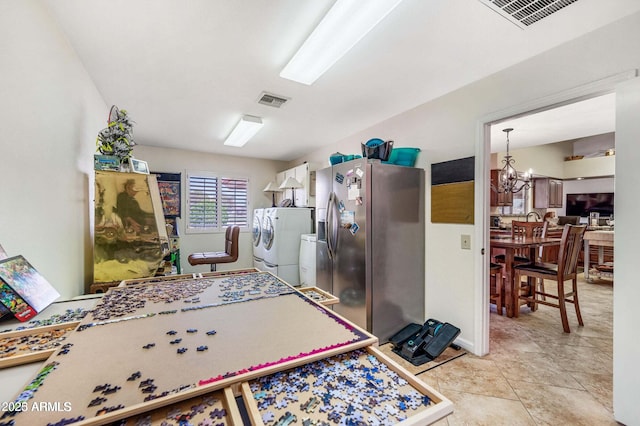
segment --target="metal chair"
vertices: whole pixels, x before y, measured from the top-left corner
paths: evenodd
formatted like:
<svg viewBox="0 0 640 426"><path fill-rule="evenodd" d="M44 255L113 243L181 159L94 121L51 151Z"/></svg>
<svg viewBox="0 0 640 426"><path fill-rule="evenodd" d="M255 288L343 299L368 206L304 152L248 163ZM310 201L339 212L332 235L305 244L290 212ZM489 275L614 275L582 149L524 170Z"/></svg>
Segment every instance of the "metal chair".
<svg viewBox="0 0 640 426"><path fill-rule="evenodd" d="M566 310L566 302L574 305L579 325L584 326L579 307L577 280L577 268L578 258L586 226L565 225L561 239L559 256L557 264L534 262L529 264L515 265L514 270L516 282L521 282L522 276L543 280L555 281L557 285L557 294L552 294L542 290L538 290L536 285L530 287L528 294L520 294L519 299L533 305L540 304L559 308L564 332L570 333ZM565 291L564 282L572 279L571 291ZM537 295L546 296L544 300L538 300ZM520 310L516 309L514 314L517 318ZM552 301L545 300L547 298L552 299Z"/></svg>
<svg viewBox="0 0 640 426"><path fill-rule="evenodd" d="M232 263L237 261L239 252L238 243L240 227L235 225L227 227L225 235L225 250L217 252L209 252L193 253L188 256L189 265L195 265L210 264L210 271L216 271L217 264L222 263Z"/></svg>

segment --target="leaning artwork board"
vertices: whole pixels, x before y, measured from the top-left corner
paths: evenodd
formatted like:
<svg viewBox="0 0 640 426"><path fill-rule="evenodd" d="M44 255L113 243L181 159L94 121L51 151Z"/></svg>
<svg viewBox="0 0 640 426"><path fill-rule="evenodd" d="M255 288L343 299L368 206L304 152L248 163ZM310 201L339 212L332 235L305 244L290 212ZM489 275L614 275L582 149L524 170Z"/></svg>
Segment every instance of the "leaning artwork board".
<svg viewBox="0 0 640 426"><path fill-rule="evenodd" d="M77 421L77 424L104 424L211 392L244 381L344 352L376 344L376 338L315 302L269 273L256 272L159 282L111 288L66 340L68 350L54 353L41 371L14 401L15 412L6 412L0 421L14 420L15 425L56 423L64 419ZM50 408L39 412L32 407Z"/></svg>

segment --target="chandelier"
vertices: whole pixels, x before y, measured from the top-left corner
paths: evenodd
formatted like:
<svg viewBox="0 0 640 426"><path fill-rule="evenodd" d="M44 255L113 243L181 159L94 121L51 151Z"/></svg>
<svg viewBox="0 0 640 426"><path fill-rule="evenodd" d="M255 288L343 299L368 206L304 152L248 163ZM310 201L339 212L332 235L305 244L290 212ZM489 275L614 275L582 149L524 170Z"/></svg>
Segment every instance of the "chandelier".
<svg viewBox="0 0 640 426"><path fill-rule="evenodd" d="M500 171L498 177L497 187L496 189L498 193L516 193L524 189L530 189L530 172L521 173L522 178L520 178L518 173L514 166L515 161L509 153L509 134L514 128L507 128L502 131L506 133L506 155L502 161L504 165Z"/></svg>

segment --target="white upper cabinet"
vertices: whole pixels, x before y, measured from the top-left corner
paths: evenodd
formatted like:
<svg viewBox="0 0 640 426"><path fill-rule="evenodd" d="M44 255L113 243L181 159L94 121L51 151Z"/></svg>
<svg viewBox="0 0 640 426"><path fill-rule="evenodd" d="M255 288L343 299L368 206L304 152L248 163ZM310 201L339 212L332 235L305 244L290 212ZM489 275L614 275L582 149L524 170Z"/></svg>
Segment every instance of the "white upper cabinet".
<svg viewBox="0 0 640 426"><path fill-rule="evenodd" d="M289 176L293 177L303 185L303 187L294 190L295 204L296 207L315 207L315 171L310 170L309 164L305 163L293 168L279 172L276 176L276 181L279 187ZM292 196L292 188L285 188L278 198L279 200L286 199L290 199Z"/></svg>

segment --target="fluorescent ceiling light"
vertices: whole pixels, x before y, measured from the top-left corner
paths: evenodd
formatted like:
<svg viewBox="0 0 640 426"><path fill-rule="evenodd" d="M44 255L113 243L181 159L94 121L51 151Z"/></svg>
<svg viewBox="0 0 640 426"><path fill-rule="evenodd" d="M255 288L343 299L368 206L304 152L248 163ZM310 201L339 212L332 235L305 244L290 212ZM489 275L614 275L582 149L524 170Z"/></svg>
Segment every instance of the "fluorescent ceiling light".
<svg viewBox="0 0 640 426"><path fill-rule="evenodd" d="M240 147L244 145L262 128L263 125L262 118L248 115L244 115L225 141L224 145Z"/></svg>
<svg viewBox="0 0 640 426"><path fill-rule="evenodd" d="M314 82L332 66L399 4L402 0L338 0L315 29L295 55L280 73L281 77L309 85Z"/></svg>

